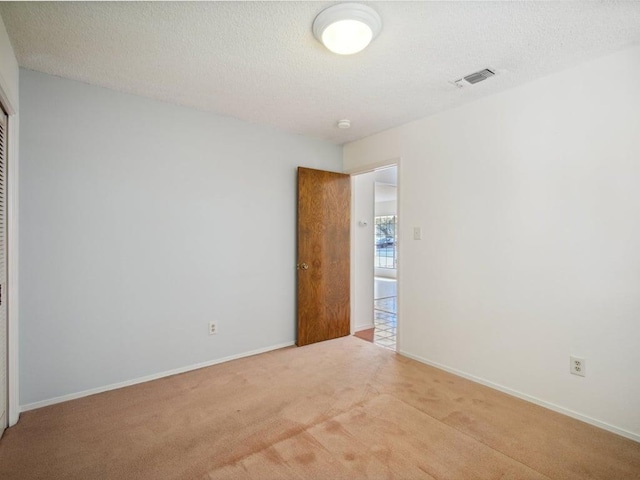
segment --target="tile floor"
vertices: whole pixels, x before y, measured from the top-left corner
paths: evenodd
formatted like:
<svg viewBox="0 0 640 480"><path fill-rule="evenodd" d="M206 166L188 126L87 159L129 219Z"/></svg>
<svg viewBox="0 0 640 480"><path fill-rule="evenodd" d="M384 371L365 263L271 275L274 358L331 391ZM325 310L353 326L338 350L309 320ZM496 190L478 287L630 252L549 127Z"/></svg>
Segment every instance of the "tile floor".
<svg viewBox="0 0 640 480"><path fill-rule="evenodd" d="M395 279L385 279L376 277L374 291L374 343L378 345L395 351L396 347L397 323L397 291Z"/></svg>

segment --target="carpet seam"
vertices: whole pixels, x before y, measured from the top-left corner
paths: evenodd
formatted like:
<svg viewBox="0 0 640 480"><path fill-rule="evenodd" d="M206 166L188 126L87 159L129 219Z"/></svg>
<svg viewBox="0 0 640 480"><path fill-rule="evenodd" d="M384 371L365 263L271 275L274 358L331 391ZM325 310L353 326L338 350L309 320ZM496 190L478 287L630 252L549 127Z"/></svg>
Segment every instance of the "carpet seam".
<svg viewBox="0 0 640 480"><path fill-rule="evenodd" d="M446 423L440 419L430 414L419 409L413 405L406 402L392 393L387 394L392 396L402 403L419 412L431 418L446 427L451 428L468 438L473 440L485 446L495 452L541 475L548 480L552 480L554 479L533 467L527 464L488 444L464 431L452 425Z"/></svg>
<svg viewBox="0 0 640 480"><path fill-rule="evenodd" d="M471 439L510 459L515 462L538 473L548 480L553 480L552 478L542 472L539 471L535 468L523 462L492 446L466 432L452 425L447 424L442 420L408 403L393 393L388 393L388 394L409 407L431 418L441 424L449 428L452 428L466 437ZM374 375L378 374L379 368L375 371Z"/></svg>

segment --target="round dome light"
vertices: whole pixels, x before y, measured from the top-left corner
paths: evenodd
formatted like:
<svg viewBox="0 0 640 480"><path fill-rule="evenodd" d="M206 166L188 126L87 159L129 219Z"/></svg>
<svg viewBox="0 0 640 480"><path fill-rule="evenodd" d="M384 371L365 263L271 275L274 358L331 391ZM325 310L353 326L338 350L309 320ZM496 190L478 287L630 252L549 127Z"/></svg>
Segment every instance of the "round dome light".
<svg viewBox="0 0 640 480"><path fill-rule="evenodd" d="M335 53L343 55L354 54L364 49L380 32L382 25L381 19L377 12L370 7L359 3L341 3L329 7L321 12L315 19L313 23L313 33L317 40L324 44L326 48Z"/></svg>

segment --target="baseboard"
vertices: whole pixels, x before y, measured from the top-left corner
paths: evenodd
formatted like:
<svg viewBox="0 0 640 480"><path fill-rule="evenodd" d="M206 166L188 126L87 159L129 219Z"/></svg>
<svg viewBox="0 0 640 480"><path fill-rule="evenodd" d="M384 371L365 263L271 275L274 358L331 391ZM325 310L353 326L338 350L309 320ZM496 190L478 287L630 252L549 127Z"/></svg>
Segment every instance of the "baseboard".
<svg viewBox="0 0 640 480"><path fill-rule="evenodd" d="M20 412L24 412L96 394L125 387L147 382L170 376L195 370L234 360L288 347L296 345L294 341L284 343L250 351L218 359L179 368L109 385L65 395L20 406Z"/></svg>
<svg viewBox="0 0 640 480"><path fill-rule="evenodd" d="M640 443L640 435L609 424L557 405L529 395L464 372L407 352L401 350L397 352L406 357L472 381L500 391L507 394L530 402L551 410L568 416L611 432L635 441Z"/></svg>
<svg viewBox="0 0 640 480"><path fill-rule="evenodd" d="M370 324L355 326L354 327L354 333L361 331L366 330L373 328L375 328L375 325L372 323Z"/></svg>

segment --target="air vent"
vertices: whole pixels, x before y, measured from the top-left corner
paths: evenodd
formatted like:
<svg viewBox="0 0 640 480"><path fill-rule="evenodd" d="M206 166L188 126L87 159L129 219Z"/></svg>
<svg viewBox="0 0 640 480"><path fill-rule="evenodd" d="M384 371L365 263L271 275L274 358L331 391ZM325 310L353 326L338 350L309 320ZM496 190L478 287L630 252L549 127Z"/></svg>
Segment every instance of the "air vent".
<svg viewBox="0 0 640 480"><path fill-rule="evenodd" d="M489 69L485 69L480 71L479 71L466 76L456 81L453 83L459 87L461 87L478 83L487 79L495 75L495 72Z"/></svg>

